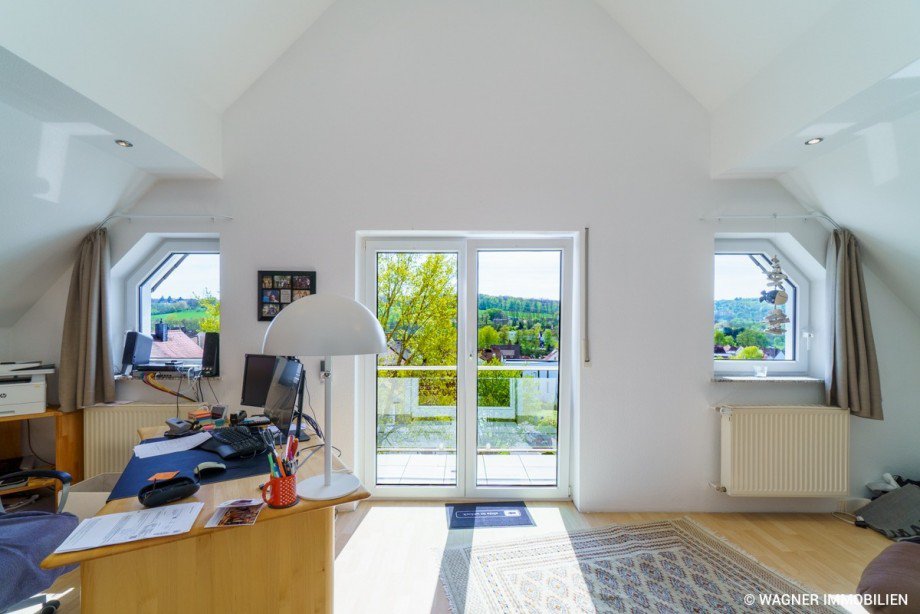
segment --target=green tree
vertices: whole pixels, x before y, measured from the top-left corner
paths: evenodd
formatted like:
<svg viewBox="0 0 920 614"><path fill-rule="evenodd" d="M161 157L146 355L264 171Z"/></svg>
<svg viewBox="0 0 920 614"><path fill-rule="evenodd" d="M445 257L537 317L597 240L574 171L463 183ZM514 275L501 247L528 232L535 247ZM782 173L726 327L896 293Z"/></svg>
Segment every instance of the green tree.
<svg viewBox="0 0 920 614"><path fill-rule="evenodd" d="M511 387L514 383L513 380L522 378L522 372L518 370L484 370L479 373L477 380L477 386L478 406L483 407L510 407L511 401ZM493 367L502 365L501 359L495 358L485 364Z"/></svg>
<svg viewBox="0 0 920 614"><path fill-rule="evenodd" d="M540 347L541 324L534 324L533 328L521 330L517 336L517 342L521 347L521 352L523 356L539 357L544 355L548 352L548 348L544 347Z"/></svg>
<svg viewBox="0 0 920 614"><path fill-rule="evenodd" d="M198 322L200 331L205 332L220 332L220 300L212 295L206 288L205 293L203 297L196 297L199 306L204 308L205 314Z"/></svg>
<svg viewBox="0 0 920 614"><path fill-rule="evenodd" d="M486 325L478 330L478 346L479 350L487 349L494 345L499 345L502 341L501 334L490 325Z"/></svg>
<svg viewBox="0 0 920 614"><path fill-rule="evenodd" d="M737 335L735 338L738 344L745 347L754 346L760 348L764 348L769 346L769 341L765 333L752 329L746 329Z"/></svg>
<svg viewBox="0 0 920 614"><path fill-rule="evenodd" d="M740 348L732 358L735 360L758 360L763 359L764 353L761 348L754 346L748 346L746 347Z"/></svg>
<svg viewBox="0 0 920 614"><path fill-rule="evenodd" d="M378 364L390 366L441 366L457 364L457 292L456 288L457 256L453 254L388 253L378 255L378 285L377 318L384 330L389 352L378 359ZM388 372L383 376L389 378L418 378L419 403L423 405L446 406L456 405L456 374L439 371L400 371ZM377 392L387 398L389 387L396 394L402 386L391 386ZM390 399L381 398L381 406L390 407ZM378 433L378 440L389 436Z"/></svg>
<svg viewBox="0 0 920 614"><path fill-rule="evenodd" d="M558 347L558 340L554 332L549 329L547 329L543 332L545 349L548 352Z"/></svg>
<svg viewBox="0 0 920 614"><path fill-rule="evenodd" d="M388 345L392 351L385 360L396 366L417 365L455 365L457 346L457 296L456 285L457 257L453 254L388 253L378 256L378 319L383 327Z"/></svg>

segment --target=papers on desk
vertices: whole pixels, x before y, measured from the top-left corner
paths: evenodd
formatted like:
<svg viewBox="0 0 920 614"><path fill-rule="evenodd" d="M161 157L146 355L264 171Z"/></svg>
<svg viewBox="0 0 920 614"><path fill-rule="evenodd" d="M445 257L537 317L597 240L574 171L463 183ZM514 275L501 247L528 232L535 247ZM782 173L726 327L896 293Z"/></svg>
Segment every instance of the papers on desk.
<svg viewBox="0 0 920 614"><path fill-rule="evenodd" d="M228 526L246 526L254 524L260 512L264 506L264 502L260 499L237 499L221 503L204 527L209 528Z"/></svg>
<svg viewBox="0 0 920 614"><path fill-rule="evenodd" d="M147 458L155 456L190 450L202 444L212 436L207 432L202 432L196 434L178 438L139 444L134 447L134 454L139 458Z"/></svg>
<svg viewBox="0 0 920 614"><path fill-rule="evenodd" d="M83 520L66 540L56 549L55 553L70 552L153 538L185 533L190 531L204 504L200 502L193 502L136 511L99 516Z"/></svg>

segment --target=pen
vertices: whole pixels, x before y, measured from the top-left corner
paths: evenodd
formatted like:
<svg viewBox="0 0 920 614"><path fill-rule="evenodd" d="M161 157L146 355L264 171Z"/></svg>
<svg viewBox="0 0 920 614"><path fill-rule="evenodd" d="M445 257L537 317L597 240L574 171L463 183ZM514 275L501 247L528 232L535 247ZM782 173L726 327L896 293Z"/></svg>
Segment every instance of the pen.
<svg viewBox="0 0 920 614"><path fill-rule="evenodd" d="M276 458L276 463L280 473L280 477L286 477L284 470L283 462L280 459Z"/></svg>
<svg viewBox="0 0 920 614"><path fill-rule="evenodd" d="M272 477L281 477L278 475L278 471L275 464L274 457L273 453L270 452L267 454L270 467L270 470Z"/></svg>

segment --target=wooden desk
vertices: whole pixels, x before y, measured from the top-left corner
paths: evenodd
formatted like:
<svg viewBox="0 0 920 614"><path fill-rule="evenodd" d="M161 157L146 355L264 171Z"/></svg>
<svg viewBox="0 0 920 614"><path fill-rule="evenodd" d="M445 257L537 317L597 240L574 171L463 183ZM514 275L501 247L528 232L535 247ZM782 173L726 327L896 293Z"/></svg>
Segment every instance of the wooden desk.
<svg viewBox="0 0 920 614"><path fill-rule="evenodd" d="M370 494L363 488L345 497L330 501L301 501L293 507L282 509L264 508L254 526L203 528L219 503L230 499L260 497L258 485L266 480L266 475L203 485L194 496L180 502L201 501L205 505L189 533L76 552L49 555L42 563L43 569L81 563L82 610L84 614L119 611L168 613L201 612L332 612L334 548L334 506L367 498ZM144 509L135 497L110 501L97 515ZM306 478L323 472L323 453L321 449L298 471L298 476ZM160 436L165 428L139 429L142 438Z"/></svg>

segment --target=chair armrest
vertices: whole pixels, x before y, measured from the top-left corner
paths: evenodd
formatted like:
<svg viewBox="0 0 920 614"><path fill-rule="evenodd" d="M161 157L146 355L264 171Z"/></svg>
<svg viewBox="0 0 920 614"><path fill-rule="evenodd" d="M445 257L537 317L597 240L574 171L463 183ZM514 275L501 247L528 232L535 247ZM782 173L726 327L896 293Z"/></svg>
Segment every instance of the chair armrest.
<svg viewBox="0 0 920 614"><path fill-rule="evenodd" d="M72 481L72 476L66 472L48 469L36 469L34 470L21 471L0 476L0 480L25 477L29 478L34 477L38 478L57 479L64 485L69 485Z"/></svg>
<svg viewBox="0 0 920 614"><path fill-rule="evenodd" d="M49 469L36 469L34 470L21 471L1 476L0 479L19 478L40 478L55 479L61 482L62 486L61 495L58 505L57 512L59 513L63 510L66 503L72 481L72 476L66 472ZM0 503L0 514L3 510L2 503Z"/></svg>

